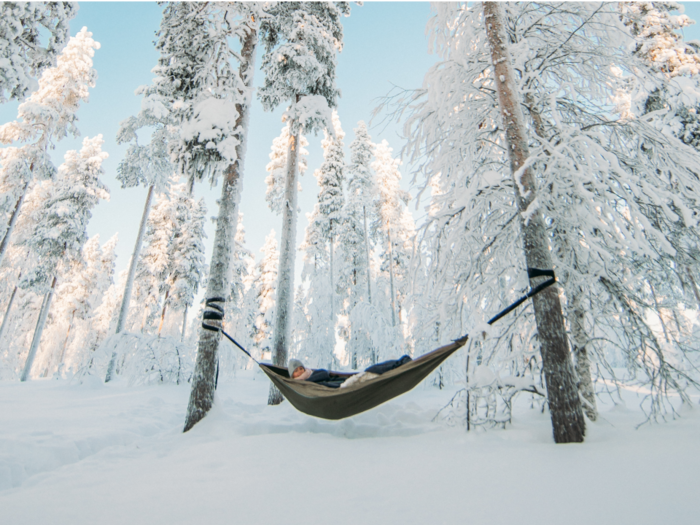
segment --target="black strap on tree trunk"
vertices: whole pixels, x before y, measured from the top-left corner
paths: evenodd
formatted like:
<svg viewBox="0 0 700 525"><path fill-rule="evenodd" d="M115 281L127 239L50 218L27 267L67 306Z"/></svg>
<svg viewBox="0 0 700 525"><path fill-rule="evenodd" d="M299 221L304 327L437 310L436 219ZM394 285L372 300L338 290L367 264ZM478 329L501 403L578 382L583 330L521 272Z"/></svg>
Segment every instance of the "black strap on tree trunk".
<svg viewBox="0 0 700 525"><path fill-rule="evenodd" d="M241 345L220 327L209 324L204 321L209 320L215 320L222 321L224 317L224 309L216 303L224 303L226 299L219 297L206 299L205 305L205 309L203 316L202 328L209 331L216 331L220 332L230 340L235 345L254 361L259 364L259 362ZM218 365L217 367L217 376L218 374Z"/></svg>
<svg viewBox="0 0 700 525"><path fill-rule="evenodd" d="M527 269L529 279L537 277L551 277L548 280L529 290L528 293L503 310L486 323L490 325L492 324L506 315L516 308L529 298L533 297L556 282L556 278L553 270L549 270L532 268Z"/></svg>

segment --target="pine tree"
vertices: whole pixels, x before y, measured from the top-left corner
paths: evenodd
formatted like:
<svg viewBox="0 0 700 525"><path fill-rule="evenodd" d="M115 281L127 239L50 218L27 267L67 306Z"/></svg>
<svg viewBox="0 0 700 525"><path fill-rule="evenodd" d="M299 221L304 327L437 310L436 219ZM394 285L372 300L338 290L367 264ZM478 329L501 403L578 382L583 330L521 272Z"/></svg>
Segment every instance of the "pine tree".
<svg viewBox="0 0 700 525"><path fill-rule="evenodd" d="M57 55L63 50L69 37L69 21L77 15L78 2L49 2L45 3L13 2L3 2L0 6L0 33L3 37L4 44L0 50L0 104L10 100L23 101L29 93L36 90L37 84L36 78L47 68L56 66ZM45 46L40 42L47 31L48 39Z"/></svg>
<svg viewBox="0 0 700 525"><path fill-rule="evenodd" d="M301 133L325 128L331 129L329 108L335 107L339 92L335 86L336 52L342 49L342 29L339 16L349 14L349 6L346 2L328 3L301 2L273 4L268 11L270 16L262 20L261 32L265 46L262 68L265 73L264 86L257 92L265 110L272 110L283 102L290 102L290 108L285 115L289 122L290 134L288 149L279 267L278 293L273 334L273 362L280 367L286 365L288 344L291 336L293 297L294 260L297 211L297 186L299 155L299 137ZM283 399L274 387L270 391L269 404L279 404Z"/></svg>
<svg viewBox="0 0 700 525"><path fill-rule="evenodd" d="M269 156L270 160L266 167L268 174L265 180L267 186L266 195L266 200L271 210L277 214L281 214L284 204L285 183L287 160L287 150L290 137L289 134L289 125L287 124L282 128L280 136L274 139ZM299 162L299 174L302 175L307 171L307 162L305 156L309 155L305 147L309 145L308 140L302 134L300 139ZM300 181L297 185L297 190L301 191Z"/></svg>
<svg viewBox="0 0 700 525"><path fill-rule="evenodd" d="M92 35L84 27L76 36L72 37L57 60L57 65L44 71L39 81L39 88L18 109L18 120L0 126L0 142L7 144L15 142L26 143L19 147L10 147L0 150L0 189L3 193L0 197L0 230L2 237L0 241L0 265L3 260L30 184L33 178L44 179L53 177L55 170L48 153L56 141L62 139L69 133L75 136L79 133L75 123L80 102L88 100L88 88L95 86L96 71L91 67L94 50L101 46L92 39Z"/></svg>
<svg viewBox="0 0 700 525"><path fill-rule="evenodd" d="M240 84L235 103L238 116L236 120L234 136L237 142L235 149L235 159L225 170L214 242L214 246L207 284L206 297L210 300L217 298L224 300L231 290L231 261L237 228L238 206L240 195L240 182L243 175L248 133L256 45L258 37L258 25L265 16L262 4L252 3L225 4L239 15L239 21L233 28L233 33L241 43L238 76ZM206 415L213 405L219 344L221 336L217 331L201 330L184 431L187 431ZM224 326L218 321L213 321L213 325Z"/></svg>
<svg viewBox="0 0 700 525"><path fill-rule="evenodd" d="M410 195L400 188L399 182L402 177L398 168L402 161L392 158L392 150L385 139L375 149L376 160L370 165L376 172L377 197L376 206L376 219L373 226L383 249L380 256L382 261L381 269L389 274L389 298L391 314L391 325L397 327L400 323L400 311L403 302L400 297L406 294L402 290L410 263L410 245L414 232L413 220L406 208Z"/></svg>
<svg viewBox="0 0 700 525"><path fill-rule="evenodd" d="M72 150L66 153L64 162L60 167L55 181L46 181L44 184L49 195L43 208L37 212L39 214L33 234L25 243L38 257L39 263L22 278L21 287L40 290L46 294L42 310L22 375L21 380L26 381L29 376L35 355L39 345L43 329L56 285L58 275L78 259L82 249L87 240L87 224L91 216L91 211L100 199L108 199L109 192L99 179L103 174L102 163L108 155L101 150L103 136L99 135L93 139L86 138L83 142L83 148L78 152Z"/></svg>
<svg viewBox="0 0 700 525"><path fill-rule="evenodd" d="M339 244L345 270L339 277L339 285L348 291L349 300L345 309L345 315L351 315L355 307L363 300L372 305L372 287L370 267L372 249L371 244L370 226L375 220L375 204L376 192L371 165L374 154L374 147L364 122L360 121L355 129L355 139L350 145L351 156L350 162L346 168L347 178L347 198L340 233ZM367 339L361 335L362 329L359 323L351 323L346 339L351 357L351 365L354 370L358 367L358 354L370 349Z"/></svg>
<svg viewBox="0 0 700 525"><path fill-rule="evenodd" d="M262 355L272 351L272 326L276 305L276 287L277 283L279 254L277 248L276 234L273 229L266 238L265 244L261 249L263 257L256 267L257 284L257 315L255 321L255 335L253 341L255 345L260 351Z"/></svg>
<svg viewBox="0 0 700 525"><path fill-rule="evenodd" d="M192 306L195 297L203 280L205 268L205 260L203 240L206 236L204 229L206 207L203 198L196 202L188 193L183 192L177 195L178 202L174 233L171 243L169 273L167 284L166 296L163 302L163 311L161 315L161 328L165 313L165 307L170 306L174 311L183 312Z"/></svg>

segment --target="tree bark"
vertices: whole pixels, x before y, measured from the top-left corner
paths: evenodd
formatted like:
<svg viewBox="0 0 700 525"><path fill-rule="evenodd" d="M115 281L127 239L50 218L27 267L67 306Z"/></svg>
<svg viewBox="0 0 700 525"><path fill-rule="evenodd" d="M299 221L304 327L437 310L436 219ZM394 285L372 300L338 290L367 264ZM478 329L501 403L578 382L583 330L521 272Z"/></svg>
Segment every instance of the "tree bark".
<svg viewBox="0 0 700 525"><path fill-rule="evenodd" d="M239 142L236 148L237 160L227 168L223 182L211 264L206 293L207 298L221 297L226 298L230 294L231 264L238 218L238 207L241 189L241 179L243 174L249 124L250 104L255 63L255 51L257 39L257 30L249 24L242 46L239 73L248 91L244 102L236 105L239 114L236 125L240 132L238 136ZM216 371L221 333L217 331L200 330L197 354L185 424L183 432L187 432L206 415L213 405L216 386ZM222 327L223 321L207 320L210 325ZM183 338L185 329L183 320Z"/></svg>
<svg viewBox="0 0 700 525"><path fill-rule="evenodd" d="M332 233L332 221L331 223L331 230L329 247L330 257L330 269L329 273L330 283L330 325L331 335L330 339L332 343L332 347L330 348L329 363L328 368L331 369L333 364L334 349L335 341L335 300L334 275L334 237Z"/></svg>
<svg viewBox="0 0 700 525"><path fill-rule="evenodd" d="M525 166L529 153L519 99L515 90L515 79L503 23L501 6L494 2L484 2L483 7L486 30L494 71L494 79L498 96L518 207L521 213L520 217L526 261L529 268L551 269L552 265L544 222L536 200L536 182L532 171ZM585 434L585 422L575 380L558 292L553 286L534 296L533 301L541 351L554 439L558 443L582 442ZM532 278L530 284L536 286L536 281L543 278Z"/></svg>
<svg viewBox="0 0 700 525"><path fill-rule="evenodd" d="M25 382L29 377L31 370L39 345L50 307L57 279L54 275L50 290L45 296L35 330L33 338L23 371L20 378L20 381Z"/></svg>
<svg viewBox="0 0 700 525"><path fill-rule="evenodd" d="M68 342L74 319L76 311L74 310L72 313L71 317L65 338L58 361L58 365L59 369L63 361Z"/></svg>
<svg viewBox="0 0 700 525"><path fill-rule="evenodd" d="M118 334L122 332L124 328L128 314L136 270L145 232L154 192L154 187L152 184L149 188L134 249L130 263L129 270L121 305L115 333ZM117 353L113 352L108 365L105 382L111 381L114 376Z"/></svg>
<svg viewBox="0 0 700 525"><path fill-rule="evenodd" d="M691 283L693 292L697 303L699 309L700 307L700 293L698 290L698 288L691 272L690 267L686 266L686 271Z"/></svg>
<svg viewBox="0 0 700 525"><path fill-rule="evenodd" d="M182 324L181 337L181 342L183 342L186 334L186 326L188 310L188 306L186 304L184 311Z"/></svg>
<svg viewBox="0 0 700 525"><path fill-rule="evenodd" d="M284 367L287 363L287 349L291 336L291 318L293 303L293 287L296 245L297 199L298 153L299 135L290 133L287 155L285 190L285 199L286 203L283 209L283 218L279 256L277 292L275 314L273 322L272 360L275 365ZM268 405L277 405L283 401L283 397L277 388L271 383L268 401ZM297 102L301 96L297 95Z"/></svg>
<svg viewBox="0 0 700 525"><path fill-rule="evenodd" d="M4 334L6 330L8 324L11 311L18 287L15 286L12 293L8 304L6 310L5 315L3 319L2 325L0 327L0 345L1 345Z"/></svg>
<svg viewBox="0 0 700 525"><path fill-rule="evenodd" d="M569 317L571 328L573 344L574 366L578 381L578 391L586 402L583 406L583 411L592 422L597 420L597 406L591 374L590 359L588 355L586 346L588 341L588 337L584 327L585 313L582 301L582 290L577 285L566 291L571 297L571 304L569 308ZM527 107L533 121L535 132L540 138L547 140L543 121L539 112L536 108L532 95L528 92L524 98ZM570 248L568 241L567 232L557 231L555 226L555 237L564 239L561 249L565 254Z"/></svg>
<svg viewBox="0 0 700 525"><path fill-rule="evenodd" d="M390 284L391 303L391 307L392 327L396 327L396 312L395 289L394 281L393 262L393 252L391 231L389 227L387 230L388 240L389 262Z"/></svg>
<svg viewBox="0 0 700 525"><path fill-rule="evenodd" d="M161 317L158 329L158 337L160 338L166 312L167 306L167 301L169 294L169 289L168 289L165 294L161 315Z"/></svg>
<svg viewBox="0 0 700 525"><path fill-rule="evenodd" d="M369 240L369 236L367 222L367 216L366 207L363 205L364 236L365 244L365 249L367 268L367 282L368 300L369 304L372 304L371 287L370 260Z"/></svg>
<svg viewBox="0 0 700 525"><path fill-rule="evenodd" d="M587 351L588 336L585 330L585 310L582 303L582 292L579 287L578 291L573 292L571 300L570 316L570 320L573 344L573 353L575 360L575 370L578 377L578 391L586 402L583 406L583 410L587 417L592 421L597 421L597 407L594 388L591 377L590 364L590 360Z"/></svg>
<svg viewBox="0 0 700 525"><path fill-rule="evenodd" d="M26 182L21 195L17 201L4 235L0 243L0 263L1 265L9 245L9 240L14 230L17 221L20 214L22 205L25 199L31 179ZM33 169L33 163L31 169Z"/></svg>

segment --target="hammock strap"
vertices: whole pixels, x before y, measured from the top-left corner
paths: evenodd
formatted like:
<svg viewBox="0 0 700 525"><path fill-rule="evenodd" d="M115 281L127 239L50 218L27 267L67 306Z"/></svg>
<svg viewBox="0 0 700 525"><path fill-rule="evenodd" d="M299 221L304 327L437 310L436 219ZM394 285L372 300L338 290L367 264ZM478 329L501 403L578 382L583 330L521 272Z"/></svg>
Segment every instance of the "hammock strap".
<svg viewBox="0 0 700 525"><path fill-rule="evenodd" d="M203 316L202 328L209 331L221 332L226 337L236 346L246 354L247 356L258 364L260 363L241 345L220 327L204 322L207 320L212 320L223 321L224 315L224 309L216 303L219 302L225 302L225 299L220 297L213 297L215 298L210 298L205 301L205 309ZM218 367L217 369L217 376L218 374Z"/></svg>
<svg viewBox="0 0 700 525"><path fill-rule="evenodd" d="M527 269L529 279L537 277L549 277L551 278L529 290L528 293L503 310L486 323L490 325L505 316L524 302L529 298L533 297L556 282L557 281L553 270L531 268Z"/></svg>

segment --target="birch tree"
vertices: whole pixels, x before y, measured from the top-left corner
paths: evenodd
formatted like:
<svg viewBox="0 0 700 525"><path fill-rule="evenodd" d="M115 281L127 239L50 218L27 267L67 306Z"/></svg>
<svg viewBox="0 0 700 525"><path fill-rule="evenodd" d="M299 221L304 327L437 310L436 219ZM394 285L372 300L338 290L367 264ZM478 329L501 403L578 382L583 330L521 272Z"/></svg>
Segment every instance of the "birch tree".
<svg viewBox="0 0 700 525"><path fill-rule="evenodd" d="M572 323L582 304L585 309L583 337L573 345L593 353L599 367L607 367L605 353L621 352L634 372L630 379L652 387L645 406L657 410L667 388L682 392L691 365L682 352L667 353L645 319L648 310L634 306L652 301L643 274L662 276L663 260L678 251L663 224L694 224L695 181L691 166L696 153L675 139L666 126L668 110L641 119L649 93L666 83L631 53L633 41L616 4L522 4L506 4L508 43L528 51L514 56L522 99L529 121L529 165L540 189L536 203L546 221L548 241L565 294L568 321ZM431 320L447 320L455 331L460 323L477 327L520 295L527 284L516 248L521 242L514 188L504 145L482 8L441 5L430 25L432 39L443 58L426 76L427 89L405 94L401 108L410 100L413 108L407 121L408 157L415 161L425 189L437 186L418 240L424 249L416 251L429 269L430 294L438 301ZM480 348L486 361L522 371L521 362L542 362L532 351L529 309L488 329L489 337ZM586 395L584 375L585 354L576 351L581 393ZM464 309L464 301L479 308ZM669 359L680 365L671 371ZM498 348L511 348L506 355Z"/></svg>

